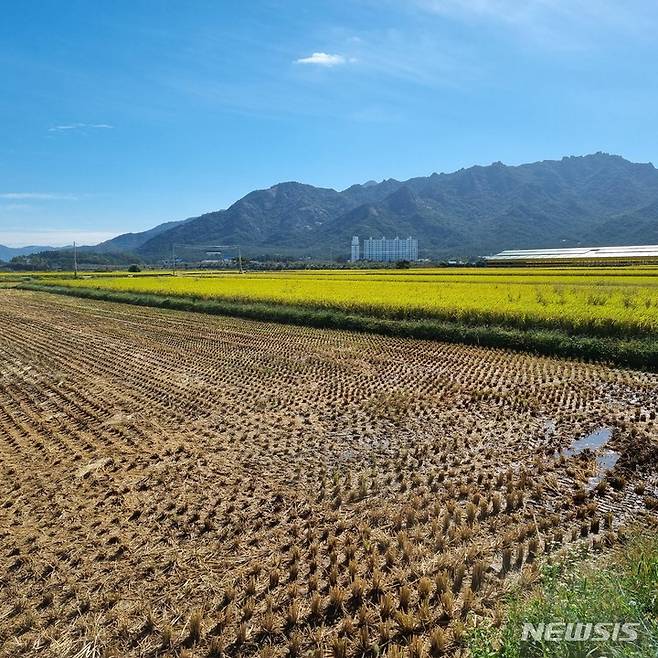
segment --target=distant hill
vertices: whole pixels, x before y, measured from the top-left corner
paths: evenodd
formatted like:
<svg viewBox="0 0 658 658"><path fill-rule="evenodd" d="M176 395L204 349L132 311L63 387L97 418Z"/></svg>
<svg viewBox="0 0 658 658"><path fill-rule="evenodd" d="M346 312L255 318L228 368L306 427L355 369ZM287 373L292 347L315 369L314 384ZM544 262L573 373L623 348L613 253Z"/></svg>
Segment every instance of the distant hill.
<svg viewBox="0 0 658 658"><path fill-rule="evenodd" d="M95 253L110 253L133 252L149 240L182 224L190 220L183 220L181 221L172 221L166 222L146 231L134 233L125 233L98 244L99 245L81 247L81 251L92 251Z"/></svg>
<svg viewBox="0 0 658 658"><path fill-rule="evenodd" d="M597 154L512 166L496 163L401 181L393 179L356 184L340 191L289 181L249 193L228 208L181 221L167 222L144 232L124 234L93 247L80 247L81 252L104 254L131 253L149 262L169 258L171 245L239 244L245 256L348 257L351 237L412 236L418 238L420 257L444 258L484 256L505 249L592 245L658 243L658 172L652 164L634 164L617 155ZM17 253L4 255L0 247L0 259L8 260ZM32 247L29 252L42 251L44 247Z"/></svg>
<svg viewBox="0 0 658 658"><path fill-rule="evenodd" d="M249 251L268 250L298 251L300 246L309 244L321 226L348 211L355 205L346 193L340 193L330 189L319 188L294 182L279 183L268 189L251 192L226 210L208 213L153 238L141 246L137 251L145 256L165 255L171 243L188 244L216 243L221 244L240 244Z"/></svg>
<svg viewBox="0 0 658 658"><path fill-rule="evenodd" d="M58 249L54 247L42 246L30 246L14 248L0 245L0 261L9 262L13 257L28 255Z"/></svg>
<svg viewBox="0 0 658 658"><path fill-rule="evenodd" d="M513 166L497 163L402 181L392 180L354 185L340 192L294 182L279 183L268 189L251 192L227 209L193 218L155 234L134 249L145 258L166 257L171 244L240 244L247 255L275 254L301 256L348 255L351 236L417 236L421 256L442 257L478 256L515 248L572 246L580 244L604 245L658 242L658 171L650 164L634 164L617 155L598 154Z"/></svg>

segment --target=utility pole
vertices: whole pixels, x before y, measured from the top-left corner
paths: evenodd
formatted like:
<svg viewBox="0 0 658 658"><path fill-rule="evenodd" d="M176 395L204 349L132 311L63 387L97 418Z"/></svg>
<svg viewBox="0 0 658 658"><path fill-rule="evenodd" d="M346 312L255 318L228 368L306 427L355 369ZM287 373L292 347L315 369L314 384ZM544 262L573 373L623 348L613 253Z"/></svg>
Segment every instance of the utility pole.
<svg viewBox="0 0 658 658"><path fill-rule="evenodd" d="M172 271L172 275L176 276L176 272L175 251L175 245L173 242L171 245L171 255Z"/></svg>
<svg viewBox="0 0 658 658"><path fill-rule="evenodd" d="M238 245L238 254L239 266L239 270L241 274L244 274L243 266L242 262L241 249Z"/></svg>
<svg viewBox="0 0 658 658"><path fill-rule="evenodd" d="M78 279L78 271L77 250L77 246L75 241L73 242L74 262L74 278Z"/></svg>

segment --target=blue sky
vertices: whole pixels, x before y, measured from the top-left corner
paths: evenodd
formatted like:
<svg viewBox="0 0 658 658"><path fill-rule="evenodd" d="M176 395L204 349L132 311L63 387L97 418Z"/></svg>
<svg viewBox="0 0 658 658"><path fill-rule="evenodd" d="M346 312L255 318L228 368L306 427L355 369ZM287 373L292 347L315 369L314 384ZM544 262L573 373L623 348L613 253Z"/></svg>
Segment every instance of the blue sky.
<svg viewBox="0 0 658 658"><path fill-rule="evenodd" d="M251 190L289 179L338 189L371 179L403 178L499 161L512 164L604 150L641 162L658 161L658 3L647 0L378 0L128 1L4 0L0 30L0 242L9 245L91 243L119 233L226 207Z"/></svg>

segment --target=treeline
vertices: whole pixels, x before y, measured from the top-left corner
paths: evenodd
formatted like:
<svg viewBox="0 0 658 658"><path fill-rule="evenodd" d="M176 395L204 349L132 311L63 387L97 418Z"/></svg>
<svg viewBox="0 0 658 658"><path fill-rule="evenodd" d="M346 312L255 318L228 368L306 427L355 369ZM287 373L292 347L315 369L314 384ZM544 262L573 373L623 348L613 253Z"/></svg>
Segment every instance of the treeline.
<svg viewBox="0 0 658 658"><path fill-rule="evenodd" d="M18 271L46 271L73 270L76 257L73 250L46 251L30 255L14 257L6 266L9 270ZM98 253L89 251L77 250L77 263L79 268L84 269L121 267L122 268L134 264L140 265L144 261L138 256L131 253Z"/></svg>

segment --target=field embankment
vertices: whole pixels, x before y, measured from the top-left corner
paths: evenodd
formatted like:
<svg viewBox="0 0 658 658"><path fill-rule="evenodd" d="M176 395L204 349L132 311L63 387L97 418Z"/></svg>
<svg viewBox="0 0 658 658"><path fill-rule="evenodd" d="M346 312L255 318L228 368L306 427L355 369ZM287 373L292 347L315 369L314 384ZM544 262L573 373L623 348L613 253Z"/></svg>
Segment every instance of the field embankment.
<svg viewBox="0 0 658 658"><path fill-rule="evenodd" d="M658 369L658 270L562 271L474 270L363 271L193 275L158 277L124 277L47 280L28 284L24 287L92 298L321 327L338 328L500 347L575 358L590 359L649 369Z"/></svg>

